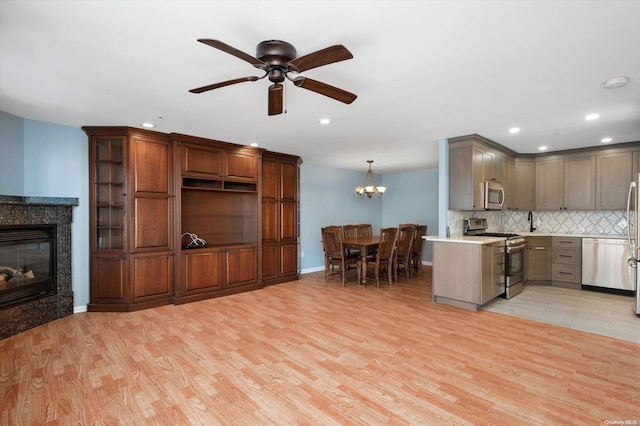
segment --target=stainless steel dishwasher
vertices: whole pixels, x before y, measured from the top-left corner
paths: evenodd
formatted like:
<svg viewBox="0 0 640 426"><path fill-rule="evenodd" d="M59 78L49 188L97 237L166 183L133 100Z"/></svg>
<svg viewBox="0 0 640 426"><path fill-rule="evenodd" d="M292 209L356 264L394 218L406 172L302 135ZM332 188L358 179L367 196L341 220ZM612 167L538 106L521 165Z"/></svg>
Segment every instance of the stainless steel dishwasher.
<svg viewBox="0 0 640 426"><path fill-rule="evenodd" d="M629 246L626 239L588 238L582 238L582 284L592 286L633 291L636 289L635 282L635 277L636 269L629 266L627 262L629 255Z"/></svg>

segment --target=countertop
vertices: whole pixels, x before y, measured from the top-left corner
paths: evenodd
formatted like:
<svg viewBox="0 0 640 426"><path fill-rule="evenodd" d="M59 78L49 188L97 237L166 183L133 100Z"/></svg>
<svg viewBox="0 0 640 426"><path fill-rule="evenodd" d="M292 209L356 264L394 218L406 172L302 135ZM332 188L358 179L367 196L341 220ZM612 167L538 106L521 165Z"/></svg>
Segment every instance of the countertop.
<svg viewBox="0 0 640 426"><path fill-rule="evenodd" d="M475 244L490 244L495 242L504 241L504 237L469 236L455 236L451 237L441 236L434 235L436 236L427 236L423 237L426 241ZM626 236L593 234L579 234L559 233L531 232L513 232L526 237L533 236L545 236L568 237L593 238L620 239L626 239Z"/></svg>
<svg viewBox="0 0 640 426"><path fill-rule="evenodd" d="M478 244L490 244L496 242L504 241L506 239L503 237L497 237L475 236L444 237L436 236L427 236L423 237L426 241L441 242L457 243Z"/></svg>

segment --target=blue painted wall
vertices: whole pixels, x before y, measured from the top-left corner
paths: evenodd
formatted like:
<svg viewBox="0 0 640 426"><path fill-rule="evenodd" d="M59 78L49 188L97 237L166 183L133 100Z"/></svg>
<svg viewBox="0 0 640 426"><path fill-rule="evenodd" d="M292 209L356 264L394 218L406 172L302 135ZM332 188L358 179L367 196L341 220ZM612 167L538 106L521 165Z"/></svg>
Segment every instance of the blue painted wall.
<svg viewBox="0 0 640 426"><path fill-rule="evenodd" d="M388 189L383 198L382 209L383 227L393 227L403 223L410 223L426 225L428 234L437 234L438 224L438 168L384 175L384 184ZM432 262L432 244L425 243L422 260Z"/></svg>
<svg viewBox="0 0 640 426"><path fill-rule="evenodd" d="M88 146L86 134L79 128L24 119L0 112L0 156L2 163L0 170L6 170L5 165L10 164L17 179L5 179L4 175L0 175L0 194L30 196L71 197L79 199L79 206L74 209L72 232L72 279L76 312L84 310L89 300L89 256L88 237L89 233ZM396 226L400 223L415 222L426 224L435 231L437 227L437 169L432 169L379 176L374 176L377 183L387 186L388 190L383 198L359 199L352 188L364 182L366 166L360 172L319 166L303 163L301 167L300 210L300 234L301 252L305 253L301 260L302 273L323 270L323 257L320 234L320 227L334 224L339 225L350 223L371 223L375 231L383 226ZM430 262L431 256L426 245L424 259Z"/></svg>
<svg viewBox="0 0 640 426"><path fill-rule="evenodd" d="M363 184L366 172L366 166L361 172L311 165L303 163L301 167L300 210L300 241L301 253L305 253L301 260L301 266L302 272L309 272L324 269L324 259L320 233L323 226L334 225L371 223L374 230L380 228L382 223L382 209L383 199L373 198L360 199L355 195L354 187ZM374 176L377 184L381 184L381 176Z"/></svg>
<svg viewBox="0 0 640 426"><path fill-rule="evenodd" d="M22 118L2 112L0 112L0 194L7 195L24 196L24 175L23 171L24 155L24 123Z"/></svg>

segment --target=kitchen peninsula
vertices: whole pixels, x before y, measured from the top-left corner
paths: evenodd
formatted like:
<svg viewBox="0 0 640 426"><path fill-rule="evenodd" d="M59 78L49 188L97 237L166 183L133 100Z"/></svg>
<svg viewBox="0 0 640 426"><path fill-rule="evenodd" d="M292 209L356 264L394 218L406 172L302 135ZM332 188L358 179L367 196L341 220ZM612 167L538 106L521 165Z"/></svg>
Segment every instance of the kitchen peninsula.
<svg viewBox="0 0 640 426"><path fill-rule="evenodd" d="M504 248L505 237L466 236L456 237L441 237L429 236L425 239L434 243L433 254L433 302L441 303L468 309L475 310L504 293L505 289Z"/></svg>

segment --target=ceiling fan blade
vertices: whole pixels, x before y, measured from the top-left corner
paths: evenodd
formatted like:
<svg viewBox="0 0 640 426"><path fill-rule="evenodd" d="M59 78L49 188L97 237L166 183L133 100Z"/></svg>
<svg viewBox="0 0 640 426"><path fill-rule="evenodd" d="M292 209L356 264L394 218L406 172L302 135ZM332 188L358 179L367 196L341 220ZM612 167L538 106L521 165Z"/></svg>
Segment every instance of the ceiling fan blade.
<svg viewBox="0 0 640 426"><path fill-rule="evenodd" d="M320 94L334 99L347 104L351 104L357 97L357 95L327 84L304 77L298 77L292 80L295 85L297 86Z"/></svg>
<svg viewBox="0 0 640 426"><path fill-rule="evenodd" d="M248 76L250 77L245 77L226 81L205 86L189 90L189 92L194 93L200 93L227 86L239 83L250 81L256 81L260 78L253 76Z"/></svg>
<svg viewBox="0 0 640 426"><path fill-rule="evenodd" d="M295 73L303 72L310 69L353 58L353 56L349 50L342 45L338 44L297 58L288 63L288 70Z"/></svg>
<svg viewBox="0 0 640 426"><path fill-rule="evenodd" d="M210 39L198 39L199 42L203 43L232 55L249 63L258 68L264 69L268 66L266 63L248 54L237 49L218 40Z"/></svg>
<svg viewBox="0 0 640 426"><path fill-rule="evenodd" d="M268 102L268 116L281 114L283 111L283 85L279 83L275 83L269 87Z"/></svg>

